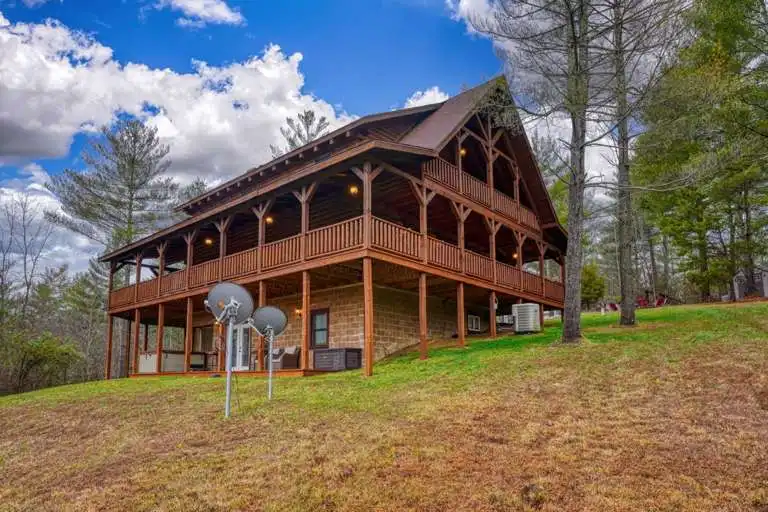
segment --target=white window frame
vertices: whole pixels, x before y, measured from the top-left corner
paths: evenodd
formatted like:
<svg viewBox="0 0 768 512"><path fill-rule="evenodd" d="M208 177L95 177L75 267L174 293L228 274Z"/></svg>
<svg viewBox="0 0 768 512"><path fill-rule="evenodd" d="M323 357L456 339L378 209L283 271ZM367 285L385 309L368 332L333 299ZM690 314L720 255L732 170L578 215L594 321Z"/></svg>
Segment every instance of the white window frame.
<svg viewBox="0 0 768 512"><path fill-rule="evenodd" d="M468 331L476 332L480 332L480 317L476 315L468 314L467 317L467 327Z"/></svg>

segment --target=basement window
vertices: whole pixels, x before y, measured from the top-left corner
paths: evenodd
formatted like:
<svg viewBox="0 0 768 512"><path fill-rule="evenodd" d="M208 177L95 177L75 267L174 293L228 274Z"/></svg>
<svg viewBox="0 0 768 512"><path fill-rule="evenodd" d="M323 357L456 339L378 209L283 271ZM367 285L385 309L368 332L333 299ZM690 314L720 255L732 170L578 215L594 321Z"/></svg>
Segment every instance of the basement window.
<svg viewBox="0 0 768 512"><path fill-rule="evenodd" d="M310 321L311 337L311 348L328 348L329 336L329 309L320 309L311 311Z"/></svg>
<svg viewBox="0 0 768 512"><path fill-rule="evenodd" d="M475 332L480 332L480 317L475 315L467 315L467 321L468 331Z"/></svg>

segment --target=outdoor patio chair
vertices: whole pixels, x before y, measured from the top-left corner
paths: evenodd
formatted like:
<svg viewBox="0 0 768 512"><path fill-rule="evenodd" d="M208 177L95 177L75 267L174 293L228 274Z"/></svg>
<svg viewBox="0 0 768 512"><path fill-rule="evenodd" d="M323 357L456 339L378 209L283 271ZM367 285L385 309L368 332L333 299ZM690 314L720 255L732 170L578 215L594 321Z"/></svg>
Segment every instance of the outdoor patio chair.
<svg viewBox="0 0 768 512"><path fill-rule="evenodd" d="M273 355L273 369L298 369L299 365L300 347L296 346L291 346L284 349L275 349L281 351L277 356Z"/></svg>

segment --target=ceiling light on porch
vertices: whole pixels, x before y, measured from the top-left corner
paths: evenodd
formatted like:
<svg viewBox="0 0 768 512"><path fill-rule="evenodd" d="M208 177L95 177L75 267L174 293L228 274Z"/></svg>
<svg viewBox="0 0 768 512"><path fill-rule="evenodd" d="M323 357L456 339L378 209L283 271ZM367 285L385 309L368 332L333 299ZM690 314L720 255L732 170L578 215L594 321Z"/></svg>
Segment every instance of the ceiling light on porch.
<svg viewBox="0 0 768 512"><path fill-rule="evenodd" d="M513 259L517 259L518 258L518 254L516 251L514 254L513 252L513 256L512 254Z"/></svg>
<svg viewBox="0 0 768 512"><path fill-rule="evenodd" d="M462 147L459 149L459 153L460 157L465 157L467 153L467 152L466 148Z"/></svg>
<svg viewBox="0 0 768 512"><path fill-rule="evenodd" d="M274 218L270 215L265 218L265 223L269 225L273 224L274 222Z"/></svg>
<svg viewBox="0 0 768 512"><path fill-rule="evenodd" d="M358 186L354 184L350 184L348 188L348 193L353 196L357 196L359 192L359 190Z"/></svg>
<svg viewBox="0 0 768 512"><path fill-rule="evenodd" d="M296 316L301 317L302 315L302 309L298 308L296 308L295 311Z"/></svg>
<svg viewBox="0 0 768 512"><path fill-rule="evenodd" d="M214 242L212 238L205 238L203 241L206 246L210 246L213 245Z"/></svg>

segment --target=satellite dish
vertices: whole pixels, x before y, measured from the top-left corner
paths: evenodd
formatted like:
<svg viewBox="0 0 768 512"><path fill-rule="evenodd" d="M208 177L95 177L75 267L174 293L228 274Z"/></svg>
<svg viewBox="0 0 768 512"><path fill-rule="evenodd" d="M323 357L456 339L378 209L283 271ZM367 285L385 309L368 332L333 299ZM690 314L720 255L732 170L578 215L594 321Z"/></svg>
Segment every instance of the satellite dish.
<svg viewBox="0 0 768 512"><path fill-rule="evenodd" d="M276 336L280 334L285 330L287 323L287 318L285 313L279 308L272 306L265 306L257 309L253 314L251 320L251 324L262 336L266 331L268 327L272 329L274 335Z"/></svg>
<svg viewBox="0 0 768 512"><path fill-rule="evenodd" d="M235 324L239 324L247 321L253 311L253 300L249 292L243 287L234 283L224 282L216 285L211 289L207 297L206 305L211 312L219 321L225 320L222 316L227 316L226 320L233 319Z"/></svg>

